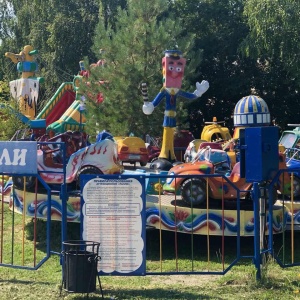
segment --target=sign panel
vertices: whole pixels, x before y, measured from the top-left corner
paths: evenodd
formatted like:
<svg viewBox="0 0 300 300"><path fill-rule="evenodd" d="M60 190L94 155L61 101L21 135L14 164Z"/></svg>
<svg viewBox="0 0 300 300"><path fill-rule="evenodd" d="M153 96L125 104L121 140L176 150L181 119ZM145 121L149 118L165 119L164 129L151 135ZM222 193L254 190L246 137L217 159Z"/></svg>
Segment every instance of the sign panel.
<svg viewBox="0 0 300 300"><path fill-rule="evenodd" d="M0 141L0 173L5 174L5 173L12 174L37 174L37 142L33 141Z"/></svg>
<svg viewBox="0 0 300 300"><path fill-rule="evenodd" d="M108 274L123 275L145 275L145 216L145 176L125 175L106 176L86 175L81 175L82 194L81 201L82 239L89 241L100 242L100 252L101 260L99 261L98 270L102 275Z"/></svg>

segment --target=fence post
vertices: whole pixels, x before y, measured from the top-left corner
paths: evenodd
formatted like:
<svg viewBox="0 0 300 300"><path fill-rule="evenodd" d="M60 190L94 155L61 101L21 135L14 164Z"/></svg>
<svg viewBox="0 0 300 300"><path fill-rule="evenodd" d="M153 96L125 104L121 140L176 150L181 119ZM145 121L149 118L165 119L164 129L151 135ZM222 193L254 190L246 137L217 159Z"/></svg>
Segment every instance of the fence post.
<svg viewBox="0 0 300 300"><path fill-rule="evenodd" d="M260 242L260 228L259 207L259 201L260 193L259 186L258 182L254 182L253 185L253 189L252 194L253 202L254 222L254 264L256 268L256 279L259 280L261 279L261 263Z"/></svg>

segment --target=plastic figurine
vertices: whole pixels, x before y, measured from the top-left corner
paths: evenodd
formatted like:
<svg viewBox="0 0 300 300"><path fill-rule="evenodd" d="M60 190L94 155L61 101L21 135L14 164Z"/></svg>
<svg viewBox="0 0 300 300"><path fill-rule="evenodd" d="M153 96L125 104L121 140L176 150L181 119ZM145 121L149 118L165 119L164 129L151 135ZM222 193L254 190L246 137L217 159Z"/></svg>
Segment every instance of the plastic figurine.
<svg viewBox="0 0 300 300"><path fill-rule="evenodd" d="M176 126L176 100L178 96L191 100L201 97L203 93L205 93L209 87L209 82L204 80L200 83L196 82L196 90L192 93L182 91L181 88L185 65L186 65L186 59L182 57L182 52L178 50L166 50L165 55L162 59L163 75L163 87L152 102L149 102L145 92L145 83L144 86L144 91L142 90L144 98L143 112L147 115L151 115L155 107L159 105L163 98L165 98L165 107L163 127L164 127L162 145L160 154L157 160L152 162L150 168L157 169L167 170L171 168L173 163L177 160L174 151L174 129Z"/></svg>
<svg viewBox="0 0 300 300"><path fill-rule="evenodd" d="M44 78L40 77L35 77L35 73L38 69L37 61L36 63L34 56L38 54L38 51L33 49L33 47L27 44L19 54L15 54L10 52L6 52L5 56L10 59L13 63L17 64L17 69L21 74L21 78L10 82L10 89L11 95L15 100L19 101L20 112L31 120L35 117L37 109L37 103L39 88L39 84L44 82Z"/></svg>

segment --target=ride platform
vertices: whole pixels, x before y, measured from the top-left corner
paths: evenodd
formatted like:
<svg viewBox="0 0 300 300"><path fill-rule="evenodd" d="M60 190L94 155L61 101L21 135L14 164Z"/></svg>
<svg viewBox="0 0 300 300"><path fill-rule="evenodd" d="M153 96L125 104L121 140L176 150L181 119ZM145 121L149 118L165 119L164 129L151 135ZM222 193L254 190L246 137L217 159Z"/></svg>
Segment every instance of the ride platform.
<svg viewBox="0 0 300 300"><path fill-rule="evenodd" d="M205 235L228 236L254 236L254 214L252 209L252 205L241 204L239 211L233 202L224 204L222 209L219 203L210 202L207 206L195 208L187 207L180 198L173 195L162 195L148 194L146 197L146 227L182 233ZM23 214L23 210L25 206L27 216L43 219L47 218L48 207L47 194L28 192L14 188L10 198L9 205L10 209L18 213ZM68 195L70 196L66 204L67 210L67 222L80 222L81 206L81 201L79 192ZM285 227L286 216L288 212L287 208L279 203L273 206L273 216L271 221L274 234L282 232ZM51 219L61 221L62 211L62 203L59 192L52 192L50 201ZM268 217L266 221L267 228L270 221Z"/></svg>
<svg viewBox="0 0 300 300"><path fill-rule="evenodd" d="M286 228L286 230L293 230L291 229L298 231L300 230L300 200L291 201L289 200L279 200L276 202L280 205L285 207L287 211Z"/></svg>
<svg viewBox="0 0 300 300"><path fill-rule="evenodd" d="M252 204L241 203L238 211L236 204L232 201L223 204L211 201L205 206L192 208L185 205L180 198L169 195L147 195L146 208L146 222L147 226L152 228L171 231L176 231L182 233L205 235L228 236L254 236L254 216ZM287 210L283 205L277 204L273 206L272 228L274 234L281 233L285 225ZM270 220L267 217L266 224L266 230L268 228Z"/></svg>

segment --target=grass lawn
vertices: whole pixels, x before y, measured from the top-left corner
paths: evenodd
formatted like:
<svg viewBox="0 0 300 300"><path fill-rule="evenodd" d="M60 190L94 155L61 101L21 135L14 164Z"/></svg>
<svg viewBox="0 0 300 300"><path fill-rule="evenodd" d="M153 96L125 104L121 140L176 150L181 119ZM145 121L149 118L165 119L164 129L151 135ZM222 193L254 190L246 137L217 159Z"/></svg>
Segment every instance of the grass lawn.
<svg viewBox="0 0 300 300"><path fill-rule="evenodd" d="M261 281L256 281L256 270L250 259L243 258L224 275L162 275L132 276L102 276L101 281L105 299L224 299L300 299L300 267L282 268L269 256L262 270L262 277ZM198 270L222 270L220 247L221 237L211 237L209 243L206 236L199 236L179 235L176 239L178 244L177 259L174 254L174 233L162 232L162 257L160 253L159 241L161 237L158 230L147 231L147 245L146 249L147 263L147 271L174 271L175 264L179 270L189 270L191 263L191 248L193 248L193 267ZM26 270L0 266L0 299L87 299L86 294L71 293L61 290L62 269L58 255L53 255L37 270ZM12 248L11 239L14 235L14 245L15 263L22 264L22 257L26 266L32 254L34 224L31 219L15 214L12 227L12 212L5 208L3 214L3 233L2 238L6 241L3 246L2 256L3 262L10 262ZM45 232L45 221L38 220L36 227L36 252L37 262L45 256L46 243ZM234 260L236 251L236 239L232 237L225 237L225 265L227 266ZM51 222L51 250L60 252L60 222ZM253 254L253 238L241 238L241 252L247 255ZM79 239L79 224L68 223L68 237L72 239ZM102 299L98 284L96 291L89 294L89 299ZM295 232L295 252L299 249L300 233ZM282 252L281 237L274 239L278 246L278 255ZM299 254L295 253L296 262L300 261ZM208 243L209 247L209 260L207 255ZM25 223L25 232L21 229ZM24 240L24 249L20 246ZM291 244L287 242L285 248ZM286 251L288 256L291 251ZM291 235L287 232L287 236Z"/></svg>
<svg viewBox="0 0 300 300"><path fill-rule="evenodd" d="M125 277L102 277L101 281L104 292L105 299L244 299L300 299L299 288L300 283L299 268L286 269L282 270L278 265L270 263L265 272L265 276L260 283L255 280L253 267L242 265L234 267L230 272L223 276L211 275L183 275L161 276ZM53 256L41 268L36 271L32 271L13 269L4 267L0 268L0 293L1 299L85 299L87 294L72 294L65 291L60 295L61 273L61 268L58 257ZM98 285L96 292L89 295L89 299L99 299L101 295Z"/></svg>

